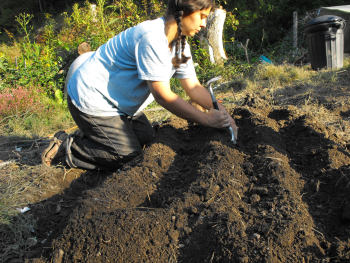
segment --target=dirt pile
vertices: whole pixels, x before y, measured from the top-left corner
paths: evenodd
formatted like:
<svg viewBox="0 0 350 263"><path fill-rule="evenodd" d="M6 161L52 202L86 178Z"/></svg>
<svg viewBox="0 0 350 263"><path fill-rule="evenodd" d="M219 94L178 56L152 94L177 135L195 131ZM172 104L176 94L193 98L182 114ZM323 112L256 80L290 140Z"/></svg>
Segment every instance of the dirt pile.
<svg viewBox="0 0 350 263"><path fill-rule="evenodd" d="M248 99L245 105L236 108L232 114L240 128L238 145L231 145L228 132L189 124L177 118L172 118L158 127L156 141L144 150L144 156L126 165L120 170L112 174L86 173L76 180L63 193L32 206L32 213L38 220L37 236L40 241L27 258L37 258L28 261L81 262L266 262L272 263L285 262L350 262L350 155L349 142L344 142L329 132L328 128L309 118L294 106L274 107L254 107L254 101Z"/></svg>

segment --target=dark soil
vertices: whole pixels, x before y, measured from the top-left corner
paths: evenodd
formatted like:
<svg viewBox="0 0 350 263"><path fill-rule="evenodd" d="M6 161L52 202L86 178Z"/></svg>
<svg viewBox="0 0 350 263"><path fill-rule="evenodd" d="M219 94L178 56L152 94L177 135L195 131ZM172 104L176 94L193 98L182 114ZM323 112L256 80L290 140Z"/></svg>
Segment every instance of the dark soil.
<svg viewBox="0 0 350 263"><path fill-rule="evenodd" d="M133 161L114 173L84 172L69 185L64 191L31 206L31 213L37 220L36 235L38 242L25 257L30 262L234 262L248 263L263 262L269 263L302 262L350 262L350 155L349 142L343 142L325 126L301 113L294 106L274 107L255 107L254 101L247 99L245 105L235 108L232 114L240 128L238 144L232 145L229 132L190 124L178 118L172 118L160 125L154 143L145 149L143 156ZM349 118L349 108L339 112Z"/></svg>

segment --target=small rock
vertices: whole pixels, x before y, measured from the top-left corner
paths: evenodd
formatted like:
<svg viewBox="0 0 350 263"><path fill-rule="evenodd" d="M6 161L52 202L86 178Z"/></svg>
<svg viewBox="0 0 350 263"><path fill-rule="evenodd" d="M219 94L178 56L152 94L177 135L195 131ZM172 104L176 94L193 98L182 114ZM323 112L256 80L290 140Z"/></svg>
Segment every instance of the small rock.
<svg viewBox="0 0 350 263"><path fill-rule="evenodd" d="M219 191L220 190L220 186L219 185L215 185L212 187L212 191L215 193Z"/></svg>
<svg viewBox="0 0 350 263"><path fill-rule="evenodd" d="M192 214L198 214L198 208L196 207L191 207L189 212Z"/></svg>
<svg viewBox="0 0 350 263"><path fill-rule="evenodd" d="M79 44L78 49L78 54L80 55L85 53L91 51L91 45L90 47L89 43L85 42L81 42L83 43Z"/></svg>
<svg viewBox="0 0 350 263"><path fill-rule="evenodd" d="M173 230L168 233L170 238L171 238L171 241L176 242L177 242L180 234L179 231Z"/></svg>
<svg viewBox="0 0 350 263"><path fill-rule="evenodd" d="M184 226L184 231L186 235L189 235L192 231L192 229L191 228L186 226L185 228Z"/></svg>
<svg viewBox="0 0 350 263"><path fill-rule="evenodd" d="M258 240L259 240L261 236L259 235L261 234L255 233L251 236L255 239Z"/></svg>
<svg viewBox="0 0 350 263"><path fill-rule="evenodd" d="M253 204L259 202L261 199L259 195L257 194L253 194L250 198L251 203Z"/></svg>

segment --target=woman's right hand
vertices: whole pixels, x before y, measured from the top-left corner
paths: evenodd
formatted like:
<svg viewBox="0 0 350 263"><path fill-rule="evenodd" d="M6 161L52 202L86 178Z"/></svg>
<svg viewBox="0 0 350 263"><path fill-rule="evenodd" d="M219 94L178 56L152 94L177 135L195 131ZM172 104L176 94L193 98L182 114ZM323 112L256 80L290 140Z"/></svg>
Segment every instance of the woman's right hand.
<svg viewBox="0 0 350 263"><path fill-rule="evenodd" d="M208 121L207 124L209 127L218 128L225 128L230 126L232 122L231 117L227 112L226 110L222 110L210 109L208 113L207 114L208 119L206 120Z"/></svg>
<svg viewBox="0 0 350 263"><path fill-rule="evenodd" d="M207 113L208 119L208 126L216 128L223 128L232 127L235 138L236 141L238 137L238 128L234 120L227 112L223 107L220 107L220 110L212 109Z"/></svg>

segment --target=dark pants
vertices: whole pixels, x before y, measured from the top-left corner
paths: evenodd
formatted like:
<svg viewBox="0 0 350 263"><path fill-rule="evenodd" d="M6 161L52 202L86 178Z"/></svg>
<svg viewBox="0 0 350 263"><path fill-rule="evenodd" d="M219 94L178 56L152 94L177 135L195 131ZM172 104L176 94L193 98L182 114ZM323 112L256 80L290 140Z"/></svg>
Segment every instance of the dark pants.
<svg viewBox="0 0 350 263"><path fill-rule="evenodd" d="M71 162L66 162L71 166L89 170L99 169L110 170L118 169L121 165L142 153L142 147L152 141L154 137L154 131L146 116L141 112L132 117L128 116L116 116L106 117L94 116L83 113L73 105L70 98L68 96L68 106L71 114L79 129L78 131L68 137L68 146L66 150L68 159L69 157Z"/></svg>

